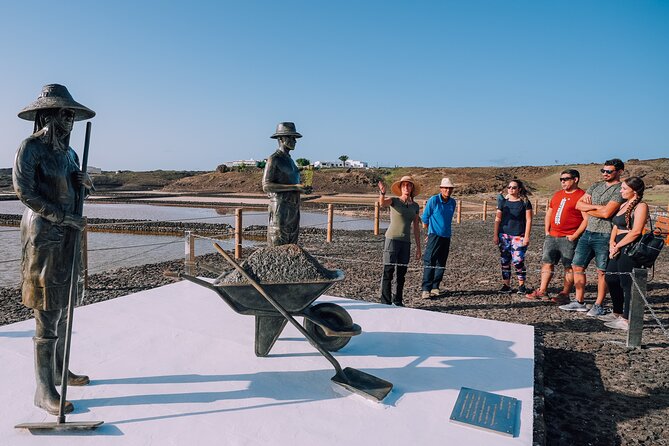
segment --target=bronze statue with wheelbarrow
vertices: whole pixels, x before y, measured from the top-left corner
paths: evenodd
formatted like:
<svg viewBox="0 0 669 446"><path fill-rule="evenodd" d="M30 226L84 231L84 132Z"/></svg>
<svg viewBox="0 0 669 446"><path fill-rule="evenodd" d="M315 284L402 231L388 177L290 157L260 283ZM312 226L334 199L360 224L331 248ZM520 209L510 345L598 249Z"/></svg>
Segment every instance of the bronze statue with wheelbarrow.
<svg viewBox="0 0 669 446"><path fill-rule="evenodd" d="M321 295L337 282L343 280L344 274L341 270L334 271L332 279L284 283L263 283L256 280L230 257L216 242L213 246L235 269L246 281L237 283L215 283L182 273L165 273L171 278L182 278L216 292L234 311L240 314L255 316L255 354L261 357L267 356L287 323L290 322L335 368L336 374L332 377L332 381L354 393L358 394L374 401L382 401L392 389L392 383L359 370L349 367L343 368L330 352L337 351L345 346L352 337L361 333L361 327L352 322L352 318L344 308L334 303L314 303ZM294 317L299 316L304 317L304 327Z"/></svg>

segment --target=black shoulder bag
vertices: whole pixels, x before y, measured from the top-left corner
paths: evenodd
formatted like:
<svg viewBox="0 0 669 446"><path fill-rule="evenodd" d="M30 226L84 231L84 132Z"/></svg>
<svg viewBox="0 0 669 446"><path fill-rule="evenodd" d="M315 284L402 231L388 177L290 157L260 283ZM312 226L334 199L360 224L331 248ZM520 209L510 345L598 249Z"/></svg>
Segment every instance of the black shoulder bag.
<svg viewBox="0 0 669 446"><path fill-rule="evenodd" d="M653 266L665 243L665 238L660 234L655 234L652 223L652 220L649 216L650 226L650 231L642 235L635 241L626 246L626 255L631 258L636 265L648 268Z"/></svg>

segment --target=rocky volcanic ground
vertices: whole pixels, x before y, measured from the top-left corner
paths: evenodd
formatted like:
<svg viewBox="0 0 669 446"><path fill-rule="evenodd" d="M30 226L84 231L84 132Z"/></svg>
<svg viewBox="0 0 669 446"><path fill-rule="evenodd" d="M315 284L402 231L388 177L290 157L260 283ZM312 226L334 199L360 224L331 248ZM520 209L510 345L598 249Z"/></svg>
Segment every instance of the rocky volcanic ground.
<svg viewBox="0 0 669 446"><path fill-rule="evenodd" d="M645 314L642 349L629 350L625 347L626 333L605 328L603 323L579 313L562 312L549 303L523 301L519 295L500 295L495 292L500 286L496 249L492 246L492 222L468 221L454 227L453 240L444 283L450 292L447 297L425 300L420 298L421 267L415 262L408 272L404 304L415 308L534 325L537 332L535 444L555 445L669 445L669 332L660 328L648 309ZM382 237L366 232L335 231L333 243L327 245L323 231L313 230L301 235L302 246L326 266L345 270L346 278L327 293L352 298L378 302L381 271ZM165 269L182 269L182 261L175 261L122 269L92 276L85 300L87 304L170 283L162 274ZM648 301L664 327L669 327L669 251L665 250L660 257L654 279L648 285ZM7 324L31 317L30 312L21 305L18 289L2 288L0 292L0 324ZM540 255L543 238L542 231L535 231L527 259L529 284L536 285L539 279ZM214 269L224 269L220 256L210 255L199 259L200 264L207 264ZM587 299L594 296L594 288L589 285Z"/></svg>

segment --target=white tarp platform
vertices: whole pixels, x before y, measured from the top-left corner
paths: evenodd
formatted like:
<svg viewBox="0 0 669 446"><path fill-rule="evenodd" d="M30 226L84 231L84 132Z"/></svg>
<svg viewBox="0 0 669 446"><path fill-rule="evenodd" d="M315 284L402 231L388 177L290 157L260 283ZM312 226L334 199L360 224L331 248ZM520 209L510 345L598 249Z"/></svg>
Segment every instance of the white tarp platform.
<svg viewBox="0 0 669 446"><path fill-rule="evenodd" d="M267 358L254 356L254 317L236 314L212 291L186 281L76 309L70 370L91 375L92 383L85 387L68 387L68 399L75 404L75 412L66 417L68 421L104 420L105 424L97 430L81 433L39 435L13 427L18 423L52 421L56 418L33 406L34 380L32 350L33 320L0 327L0 445L193 445L408 445L532 445L534 327L322 296L319 301L332 301L345 307L364 331L335 355L343 367L354 367L394 383L394 389L381 405L342 391L330 381L334 368L289 324ZM452 423L448 420L462 386L512 396L522 401L519 436L512 438Z"/></svg>

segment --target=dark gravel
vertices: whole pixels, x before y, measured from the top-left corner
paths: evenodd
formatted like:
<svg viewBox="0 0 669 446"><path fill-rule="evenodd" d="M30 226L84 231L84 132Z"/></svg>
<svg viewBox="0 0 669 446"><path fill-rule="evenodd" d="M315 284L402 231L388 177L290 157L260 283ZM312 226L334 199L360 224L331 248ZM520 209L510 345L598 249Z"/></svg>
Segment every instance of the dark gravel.
<svg viewBox="0 0 669 446"><path fill-rule="evenodd" d="M420 298L421 267L414 260L407 274L404 298L406 306L433 311L533 325L536 333L535 444L560 445L669 445L669 339L647 309L645 316L642 349L625 348L626 333L606 328L600 321L578 314L561 311L549 303L523 301L519 295L499 295L500 277L497 253L492 244L492 222L467 221L455 226L444 284L449 291L447 297L425 300ZM326 244L323 230L309 229L301 232L299 243L326 268L345 270L346 279L335 284L328 294L375 302L379 301L383 238L366 231L335 231L332 244ZM84 304L88 304L171 283L162 273L165 269L182 270L182 260L122 269L91 276ZM653 281L648 282L648 301L662 324L669 328L669 249L660 255ZM0 324L12 323L32 316L21 304L18 289L0 288L1 305ZM534 232L527 258L529 284L538 285L543 225L535 225L540 229ZM220 256L209 255L198 259L200 265L215 273L200 270L200 274L215 277L222 271L230 270ZM590 282L585 300L593 301L596 289ZM592 283L593 271L589 270L588 278ZM245 250L244 259L252 253ZM559 270L553 286L561 274Z"/></svg>
<svg viewBox="0 0 669 446"><path fill-rule="evenodd" d="M335 278L337 275L336 271L331 271L325 268L307 252L297 245L290 244L279 246L269 246L257 249L245 260L240 265L255 281L263 283L283 283L298 282L321 281ZM222 274L217 278L215 283L233 283L248 282L237 270Z"/></svg>

